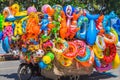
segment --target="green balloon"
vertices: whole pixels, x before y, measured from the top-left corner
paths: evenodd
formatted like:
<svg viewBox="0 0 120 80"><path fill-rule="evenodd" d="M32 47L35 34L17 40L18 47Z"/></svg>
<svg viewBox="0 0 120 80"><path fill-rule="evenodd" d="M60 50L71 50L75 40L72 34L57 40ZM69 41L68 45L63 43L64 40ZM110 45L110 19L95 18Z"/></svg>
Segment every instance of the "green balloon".
<svg viewBox="0 0 120 80"><path fill-rule="evenodd" d="M46 55L46 56L50 56L51 60L54 60L54 54L52 52L48 52Z"/></svg>

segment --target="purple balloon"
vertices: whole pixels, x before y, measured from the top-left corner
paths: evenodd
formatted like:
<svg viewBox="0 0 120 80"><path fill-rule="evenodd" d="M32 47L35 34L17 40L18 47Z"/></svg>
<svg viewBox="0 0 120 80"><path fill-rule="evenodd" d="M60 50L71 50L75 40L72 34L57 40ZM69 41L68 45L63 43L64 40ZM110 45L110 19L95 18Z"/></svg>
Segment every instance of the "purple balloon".
<svg viewBox="0 0 120 80"><path fill-rule="evenodd" d="M30 14L32 12L37 12L37 9L33 6L29 7L28 6L27 13Z"/></svg>

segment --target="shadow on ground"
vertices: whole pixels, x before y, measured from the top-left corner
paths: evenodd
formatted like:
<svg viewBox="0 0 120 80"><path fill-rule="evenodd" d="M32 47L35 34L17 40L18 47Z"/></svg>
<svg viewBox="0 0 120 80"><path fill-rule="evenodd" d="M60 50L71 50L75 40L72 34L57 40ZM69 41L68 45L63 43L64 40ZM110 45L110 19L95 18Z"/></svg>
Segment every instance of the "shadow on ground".
<svg viewBox="0 0 120 80"><path fill-rule="evenodd" d="M106 79L119 77L117 75L113 74L110 72L105 72L101 73L97 72L92 72L94 73L90 75L88 79L89 80L95 80Z"/></svg>
<svg viewBox="0 0 120 80"><path fill-rule="evenodd" d="M96 72L92 72L94 73L89 76L87 75L81 76L80 75L78 80L98 80L103 79L116 78L117 76L109 72L100 73ZM0 77L3 77L9 79L18 80L18 78L17 73L13 73L9 75L0 75ZM70 79L70 77L68 76L66 77L61 77L61 79L59 80L76 80L74 79ZM41 79L37 77L30 79L33 80L43 80L45 79ZM48 78L47 80L49 80ZM51 80L51 79L50 78L50 80Z"/></svg>
<svg viewBox="0 0 120 80"><path fill-rule="evenodd" d="M18 80L18 78L17 73L14 73L10 74L0 74L0 78L1 77L9 79Z"/></svg>

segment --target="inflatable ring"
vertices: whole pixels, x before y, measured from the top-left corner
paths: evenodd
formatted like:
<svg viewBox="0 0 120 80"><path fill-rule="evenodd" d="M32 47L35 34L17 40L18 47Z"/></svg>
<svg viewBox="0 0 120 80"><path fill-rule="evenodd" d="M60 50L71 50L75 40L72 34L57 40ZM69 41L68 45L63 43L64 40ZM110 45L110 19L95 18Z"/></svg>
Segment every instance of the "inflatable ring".
<svg viewBox="0 0 120 80"><path fill-rule="evenodd" d="M68 42L69 47L68 48L64 53L63 51L63 56L69 59L72 59L76 57L78 50L77 52L78 48L77 50L77 46L78 45L74 44L74 42Z"/></svg>
<svg viewBox="0 0 120 80"><path fill-rule="evenodd" d="M60 38L57 38L57 40L54 40L53 45L52 51L55 53L60 53L60 54L64 52L68 47L68 45L67 41L64 40ZM58 42L63 44L62 48L63 47L62 49L58 49L57 50L56 45Z"/></svg>
<svg viewBox="0 0 120 80"><path fill-rule="evenodd" d="M111 27L111 32L115 35L116 39L115 44L119 43L118 42L118 34L115 30L115 29Z"/></svg>
<svg viewBox="0 0 120 80"><path fill-rule="evenodd" d="M107 63L108 64L112 62L115 58L116 52L116 48L115 44L106 44L106 49L103 51L104 53L103 61ZM108 54L109 51L109 56Z"/></svg>
<svg viewBox="0 0 120 80"><path fill-rule="evenodd" d="M112 44L116 42L116 38L114 34L110 32L111 33L107 34L104 35L104 39L105 43Z"/></svg>
<svg viewBox="0 0 120 80"><path fill-rule="evenodd" d="M120 61L118 53L117 52L114 60L113 59L112 68L114 69L118 68L120 65Z"/></svg>
<svg viewBox="0 0 120 80"><path fill-rule="evenodd" d="M104 56L102 50L95 44L96 45L92 45L94 46L92 47L95 54L97 58L102 59Z"/></svg>
<svg viewBox="0 0 120 80"><path fill-rule="evenodd" d="M94 58L95 64L97 67L101 67L101 63L99 59L95 56Z"/></svg>
<svg viewBox="0 0 120 80"><path fill-rule="evenodd" d="M85 67L89 67L93 65L94 61L94 54L93 50L91 50L91 54L89 60L84 62L80 62L81 65Z"/></svg>
<svg viewBox="0 0 120 80"><path fill-rule="evenodd" d="M104 39L102 36L98 35L97 36L96 41L96 45L102 50L106 49L105 48L105 44Z"/></svg>
<svg viewBox="0 0 120 80"><path fill-rule="evenodd" d="M84 57L85 56L86 48L86 43L84 41L80 40L76 40L73 42L77 45L78 51L77 55L81 57Z"/></svg>
<svg viewBox="0 0 120 80"><path fill-rule="evenodd" d="M107 64L103 66L103 65L102 63L101 67L95 67L95 69L99 72L104 72L109 70L112 69L112 64L110 63L108 64Z"/></svg>
<svg viewBox="0 0 120 80"><path fill-rule="evenodd" d="M87 46L86 48L86 53L84 57L76 56L76 60L78 60L80 62L84 62L90 59L91 53L89 48Z"/></svg>
<svg viewBox="0 0 120 80"><path fill-rule="evenodd" d="M58 60L62 66L67 67L71 66L72 64L72 60L64 57L61 55L60 54L59 60Z"/></svg>
<svg viewBox="0 0 120 80"><path fill-rule="evenodd" d="M80 29L76 34L76 38L81 39L85 39L86 38L86 34L87 28L88 18L84 16L80 16L77 23L78 28L80 28ZM84 25L83 26L83 24L84 24Z"/></svg>
<svg viewBox="0 0 120 80"><path fill-rule="evenodd" d="M49 47L51 47L49 48L53 47L53 42L50 40L48 40L48 41L42 44L43 48L45 49Z"/></svg>

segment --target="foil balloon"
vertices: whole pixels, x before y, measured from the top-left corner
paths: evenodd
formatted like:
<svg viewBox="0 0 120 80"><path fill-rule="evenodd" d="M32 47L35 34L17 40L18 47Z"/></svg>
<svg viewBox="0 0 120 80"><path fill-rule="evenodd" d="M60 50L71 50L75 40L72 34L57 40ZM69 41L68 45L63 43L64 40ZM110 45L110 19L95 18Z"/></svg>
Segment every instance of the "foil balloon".
<svg viewBox="0 0 120 80"><path fill-rule="evenodd" d="M96 20L99 16L99 14L93 15L92 15L88 13L86 13L86 15L88 18L89 19L90 19L89 25L87 31L86 36L86 40L89 45L94 45L95 41L96 41L96 37L98 32L96 29L96 25L94 20Z"/></svg>

